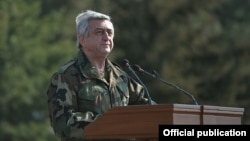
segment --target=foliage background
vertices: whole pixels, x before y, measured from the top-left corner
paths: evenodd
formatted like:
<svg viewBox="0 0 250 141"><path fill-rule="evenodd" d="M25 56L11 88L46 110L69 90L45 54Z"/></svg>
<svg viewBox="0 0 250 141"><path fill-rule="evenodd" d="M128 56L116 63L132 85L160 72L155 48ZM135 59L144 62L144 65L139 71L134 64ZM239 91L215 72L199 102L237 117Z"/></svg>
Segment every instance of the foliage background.
<svg viewBox="0 0 250 141"><path fill-rule="evenodd" d="M125 57L132 64L138 64L144 69L149 71L156 70L163 79L175 84L194 95L199 103L203 105L215 105L245 108L243 119L243 124L250 124L250 55L250 14L250 1L226 0L179 0L175 1L167 0L102 0L0 0L0 76L0 140L7 141L44 141L57 140L50 127L48 119L46 89L51 75L65 62L74 56L77 50L76 46L75 27L74 21L76 14L83 10L90 9L106 13L111 16L115 26L115 51L108 57L120 64ZM175 89L167 86L147 76L140 76L147 87L153 99L158 103L183 103L192 104L192 100Z"/></svg>

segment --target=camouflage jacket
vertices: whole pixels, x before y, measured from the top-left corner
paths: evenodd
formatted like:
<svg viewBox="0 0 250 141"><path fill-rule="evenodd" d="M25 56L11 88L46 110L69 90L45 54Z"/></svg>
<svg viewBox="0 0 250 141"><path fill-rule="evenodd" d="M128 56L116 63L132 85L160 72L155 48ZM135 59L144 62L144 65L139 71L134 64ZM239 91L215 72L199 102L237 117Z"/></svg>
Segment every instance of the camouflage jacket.
<svg viewBox="0 0 250 141"><path fill-rule="evenodd" d="M95 70L91 67L89 62L85 55L80 50L77 57L60 68L52 77L47 91L48 101L48 106L51 125L56 135L60 137L62 141L83 141L84 134L83 132L83 128L90 123L107 111L112 107L121 106L133 105L140 104L147 104L147 100L144 96L144 91L143 87L134 80L129 77L119 66L107 59L106 58L105 73L103 77L98 75Z"/></svg>

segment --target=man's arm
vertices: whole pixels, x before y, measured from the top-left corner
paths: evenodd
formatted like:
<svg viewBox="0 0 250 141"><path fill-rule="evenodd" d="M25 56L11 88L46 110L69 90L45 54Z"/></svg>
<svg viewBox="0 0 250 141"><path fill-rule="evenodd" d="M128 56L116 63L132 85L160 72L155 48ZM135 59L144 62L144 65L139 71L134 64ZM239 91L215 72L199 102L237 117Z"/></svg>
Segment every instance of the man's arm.
<svg viewBox="0 0 250 141"><path fill-rule="evenodd" d="M67 78L64 77L63 74L55 74L52 78L47 92L48 100L48 106L51 125L56 135L57 135L63 138L69 138L76 137L80 138L83 137L83 128L95 119L94 114L91 112L81 113L83 112L77 112L77 99L76 94L71 87L71 85L67 82Z"/></svg>

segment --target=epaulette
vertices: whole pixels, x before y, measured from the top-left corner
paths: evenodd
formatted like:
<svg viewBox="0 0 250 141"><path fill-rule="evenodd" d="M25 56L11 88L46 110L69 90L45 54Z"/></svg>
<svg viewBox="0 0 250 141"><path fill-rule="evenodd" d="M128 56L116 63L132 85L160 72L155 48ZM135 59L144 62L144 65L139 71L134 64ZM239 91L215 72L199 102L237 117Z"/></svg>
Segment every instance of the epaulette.
<svg viewBox="0 0 250 141"><path fill-rule="evenodd" d="M68 62L64 65L58 70L58 73L64 73L65 71L66 70L73 64L77 61L75 60L75 59Z"/></svg>

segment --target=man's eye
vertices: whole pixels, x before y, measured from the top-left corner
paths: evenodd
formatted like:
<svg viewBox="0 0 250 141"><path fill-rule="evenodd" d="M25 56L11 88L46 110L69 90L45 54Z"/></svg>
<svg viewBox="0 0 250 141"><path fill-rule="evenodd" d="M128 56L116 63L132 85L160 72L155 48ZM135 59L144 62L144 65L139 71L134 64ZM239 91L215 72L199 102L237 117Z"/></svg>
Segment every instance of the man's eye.
<svg viewBox="0 0 250 141"><path fill-rule="evenodd" d="M113 32L110 30L107 31L107 32L109 36L113 35Z"/></svg>
<svg viewBox="0 0 250 141"><path fill-rule="evenodd" d="M97 30L96 33L98 35L102 35L103 34L103 30Z"/></svg>
<svg viewBox="0 0 250 141"><path fill-rule="evenodd" d="M112 36L113 35L113 31L111 30L96 30L95 33L97 35L102 35L106 34L107 31L108 36Z"/></svg>

